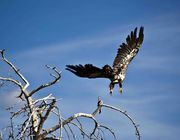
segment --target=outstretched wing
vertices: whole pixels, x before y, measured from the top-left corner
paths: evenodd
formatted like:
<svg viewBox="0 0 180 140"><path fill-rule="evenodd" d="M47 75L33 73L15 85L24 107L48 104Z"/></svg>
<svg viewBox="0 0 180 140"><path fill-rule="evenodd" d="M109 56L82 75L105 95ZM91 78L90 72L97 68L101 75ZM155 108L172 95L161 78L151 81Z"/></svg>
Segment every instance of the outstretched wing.
<svg viewBox="0 0 180 140"><path fill-rule="evenodd" d="M65 69L71 72L80 77L93 78L109 78L109 75L106 74L103 68L102 69L92 65L93 64L85 64L84 66L82 65L66 65L67 68Z"/></svg>
<svg viewBox="0 0 180 140"><path fill-rule="evenodd" d="M126 71L128 66L131 61L136 55L138 52L140 47L141 47L143 40L144 36L143 32L144 28L142 27L140 27L139 34L137 38L137 26L134 31L131 31L131 34L127 36L126 41L126 43L122 43L118 49L117 56L116 56L114 61L113 64L113 68L115 73L117 74L121 72L125 74Z"/></svg>

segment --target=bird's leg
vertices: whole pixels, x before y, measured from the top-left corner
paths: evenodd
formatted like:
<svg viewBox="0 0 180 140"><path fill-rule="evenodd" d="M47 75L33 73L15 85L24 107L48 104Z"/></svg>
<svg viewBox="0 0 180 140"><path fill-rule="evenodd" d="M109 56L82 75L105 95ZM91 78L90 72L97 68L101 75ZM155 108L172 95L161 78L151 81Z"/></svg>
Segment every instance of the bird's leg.
<svg viewBox="0 0 180 140"><path fill-rule="evenodd" d="M120 92L121 94L123 90L122 89L122 84L120 80L119 82Z"/></svg>
<svg viewBox="0 0 180 140"><path fill-rule="evenodd" d="M111 96L113 91L114 85L114 83L112 81L109 86L110 94Z"/></svg>

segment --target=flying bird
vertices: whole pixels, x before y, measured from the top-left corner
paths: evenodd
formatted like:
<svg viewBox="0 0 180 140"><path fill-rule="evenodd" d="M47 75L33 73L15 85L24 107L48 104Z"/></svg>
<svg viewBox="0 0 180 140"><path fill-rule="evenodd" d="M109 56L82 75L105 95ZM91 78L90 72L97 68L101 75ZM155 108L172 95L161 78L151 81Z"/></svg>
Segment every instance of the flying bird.
<svg viewBox="0 0 180 140"><path fill-rule="evenodd" d="M142 44L144 37L144 32L143 34L144 28L145 27L140 27L138 37L137 34L137 27L127 36L126 41L126 43L122 43L119 47L117 51L117 54L114 60L113 65L112 67L106 64L101 68L95 66L91 64L87 64L83 65L79 64L80 65L66 65L67 68L65 69L71 72L80 77L89 78L106 78L110 80L111 81L109 85L110 94L112 94L113 90L115 84L119 84L120 89L120 93L122 93L122 84L125 78L126 73L128 66L132 60L137 54Z"/></svg>

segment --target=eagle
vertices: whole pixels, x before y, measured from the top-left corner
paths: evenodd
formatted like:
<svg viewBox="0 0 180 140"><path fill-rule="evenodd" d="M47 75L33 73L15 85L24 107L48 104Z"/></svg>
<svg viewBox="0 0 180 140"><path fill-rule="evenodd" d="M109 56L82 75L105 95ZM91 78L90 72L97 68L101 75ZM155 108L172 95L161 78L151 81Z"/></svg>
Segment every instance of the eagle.
<svg viewBox="0 0 180 140"><path fill-rule="evenodd" d="M122 84L125 78L126 73L128 66L132 60L137 54L139 50L142 45L143 39L144 39L144 35L143 30L144 32L144 27L141 26L137 37L137 27L128 35L126 39L126 43L122 43L119 47L117 51L117 54L114 60L113 65L112 67L106 64L101 68L95 66L91 64L87 64L83 65L79 64L80 65L66 65L66 70L70 71L71 72L80 77L89 78L106 78L110 80L109 89L111 95L112 95L113 89L115 85L115 84L119 84L120 89L120 93L122 93Z"/></svg>

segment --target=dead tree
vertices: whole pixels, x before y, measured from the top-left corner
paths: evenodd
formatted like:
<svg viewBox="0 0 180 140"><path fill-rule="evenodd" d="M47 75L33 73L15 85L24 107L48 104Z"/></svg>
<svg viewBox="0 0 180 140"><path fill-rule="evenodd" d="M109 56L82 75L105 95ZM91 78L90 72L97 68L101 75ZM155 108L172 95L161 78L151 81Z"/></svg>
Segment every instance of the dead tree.
<svg viewBox="0 0 180 140"><path fill-rule="evenodd" d="M0 82L2 87L4 82L10 82L16 85L20 90L18 98L25 104L15 111L10 108L7 110L11 110L11 119L10 117L11 122L9 127L9 131L8 138L14 140L18 139L23 140L27 139L36 140L62 140L63 136L62 132L64 131L67 135L68 139L70 140L70 134L76 140L76 133L75 135L72 126L78 129L82 138L93 140L103 140L105 136L103 135L104 131L108 131L112 135L114 139L117 139L114 131L109 127L99 123L99 122L96 118L97 115L100 115L102 109L110 109L118 112L126 116L130 121L134 127L138 140L140 140L140 133L137 125L133 119L129 116L127 112L115 107L103 103L103 102L99 97L98 99L97 106L93 112L88 114L89 113L76 113L68 118L63 118L57 105L58 100L51 94L43 98L35 99L33 96L43 89L51 86L55 84L60 80L61 76L61 72L56 69L57 68L46 65L46 68L52 70L53 73L49 74L53 77L53 80L47 83L41 85L30 91L26 89L30 86L28 81L21 73L19 69L17 69L15 65L5 57L5 50L0 50L2 61L6 63L15 73L21 80L17 80L10 77L6 77L0 76ZM94 124L92 124L94 127L90 133L86 132L82 123L81 118L86 118L92 120ZM44 128L44 124L48 119L51 114L54 114L57 118L57 124L48 128ZM21 115L25 119L18 125L13 124L14 118L20 118ZM1 140L4 134L0 133L0 138ZM58 134L54 133L58 131Z"/></svg>

